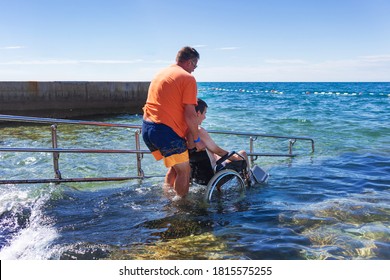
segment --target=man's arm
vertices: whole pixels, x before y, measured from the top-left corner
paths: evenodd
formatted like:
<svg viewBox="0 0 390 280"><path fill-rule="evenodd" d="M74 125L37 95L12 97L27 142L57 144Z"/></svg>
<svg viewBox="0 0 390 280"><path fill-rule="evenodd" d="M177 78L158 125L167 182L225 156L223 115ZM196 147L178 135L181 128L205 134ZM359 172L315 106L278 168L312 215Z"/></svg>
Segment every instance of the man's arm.
<svg viewBox="0 0 390 280"><path fill-rule="evenodd" d="M221 157L227 154L229 152L225 150L218 146L210 136L208 132L203 128L200 128L199 132L200 136L206 147L209 151Z"/></svg>
<svg viewBox="0 0 390 280"><path fill-rule="evenodd" d="M211 152L221 157L222 157L228 153L230 153L229 152L218 146L208 133L204 128L200 128L199 133L199 134L207 149ZM233 161L242 160L243 158L239 156L236 153L229 158L229 160Z"/></svg>
<svg viewBox="0 0 390 280"><path fill-rule="evenodd" d="M190 104L186 104L188 105L185 105L185 113L184 111L185 116L185 120L189 129L188 137L188 141L192 142L198 139L199 138L198 127L197 116L195 108L195 105ZM194 144L199 151L202 148L200 142Z"/></svg>

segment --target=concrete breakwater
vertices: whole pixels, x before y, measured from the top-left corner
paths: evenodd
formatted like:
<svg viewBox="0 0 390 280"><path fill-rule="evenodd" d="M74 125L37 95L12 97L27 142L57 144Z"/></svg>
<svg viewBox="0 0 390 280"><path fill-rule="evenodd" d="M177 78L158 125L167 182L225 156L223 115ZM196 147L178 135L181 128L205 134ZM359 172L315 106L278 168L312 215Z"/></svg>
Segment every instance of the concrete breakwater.
<svg viewBox="0 0 390 280"><path fill-rule="evenodd" d="M31 81L27 82L0 82L0 114L58 118L72 118L95 115L116 114L126 113L133 114L142 113L142 108L145 103L150 82L44 82Z"/></svg>

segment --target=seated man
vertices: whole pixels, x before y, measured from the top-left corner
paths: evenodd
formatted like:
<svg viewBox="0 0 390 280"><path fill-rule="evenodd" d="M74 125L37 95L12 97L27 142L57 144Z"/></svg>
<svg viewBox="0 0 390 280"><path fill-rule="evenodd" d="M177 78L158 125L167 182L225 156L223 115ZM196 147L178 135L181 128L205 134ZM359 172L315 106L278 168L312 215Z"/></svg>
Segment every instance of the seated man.
<svg viewBox="0 0 390 280"><path fill-rule="evenodd" d="M198 119L199 139L198 140L204 148L201 150L196 150L195 145L192 141L188 141L188 146L190 153L191 176L197 184L207 185L217 169L221 167L217 166L217 161L228 154L229 152L223 149L216 144L205 129L201 125L206 116L207 110L207 103L201 99L198 99L198 104L195 108ZM242 171L244 169L247 175L249 166L246 152L242 150L230 156L227 160L224 167L238 171ZM188 139L193 139L192 137L188 137Z"/></svg>

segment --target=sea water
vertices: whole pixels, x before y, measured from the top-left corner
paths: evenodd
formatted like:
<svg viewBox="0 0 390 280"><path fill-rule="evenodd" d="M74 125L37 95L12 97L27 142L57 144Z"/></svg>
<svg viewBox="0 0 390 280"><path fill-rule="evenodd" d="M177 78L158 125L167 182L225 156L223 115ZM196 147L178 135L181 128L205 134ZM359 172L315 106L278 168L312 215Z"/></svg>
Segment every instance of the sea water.
<svg viewBox="0 0 390 280"><path fill-rule="evenodd" d="M258 157L255 162L270 174L269 183L247 189L237 200L229 201L222 200L209 204L202 199L204 187L193 185L186 200L172 201L172 193L162 188L165 168L161 162L155 162L150 155L143 155L142 170L153 178L120 182L0 185L0 259L390 259L390 83L198 83L198 96L208 103L208 113L203 125L206 129L288 136L307 136L315 140L314 154L308 141L297 141L293 147L294 158L282 157ZM60 167L63 177L128 176L136 174L135 155L97 154L60 154ZM131 130L106 129L66 125L59 125L59 146L63 148L102 148L134 149L134 135ZM53 178L52 155L48 153L18 153L0 152L0 179ZM0 126L0 147L51 147L50 127L26 125ZM288 140L258 137L254 142L256 153L288 153ZM227 150L249 149L249 138L218 135L213 135L218 144ZM99 121L132 124L141 124L143 118L137 114L95 118Z"/></svg>

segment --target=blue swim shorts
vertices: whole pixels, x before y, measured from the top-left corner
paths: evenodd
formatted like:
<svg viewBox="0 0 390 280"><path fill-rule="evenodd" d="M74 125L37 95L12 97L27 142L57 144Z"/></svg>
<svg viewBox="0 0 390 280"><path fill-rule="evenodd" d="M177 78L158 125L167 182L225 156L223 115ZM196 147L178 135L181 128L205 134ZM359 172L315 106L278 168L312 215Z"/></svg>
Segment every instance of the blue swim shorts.
<svg viewBox="0 0 390 280"><path fill-rule="evenodd" d="M188 149L187 148L186 140L182 138L175 133L172 128L164 124L159 124L151 122L143 121L142 128L142 136L145 143L148 148L152 153L156 160L160 160L163 159L166 167L170 167L177 164L189 161Z"/></svg>

